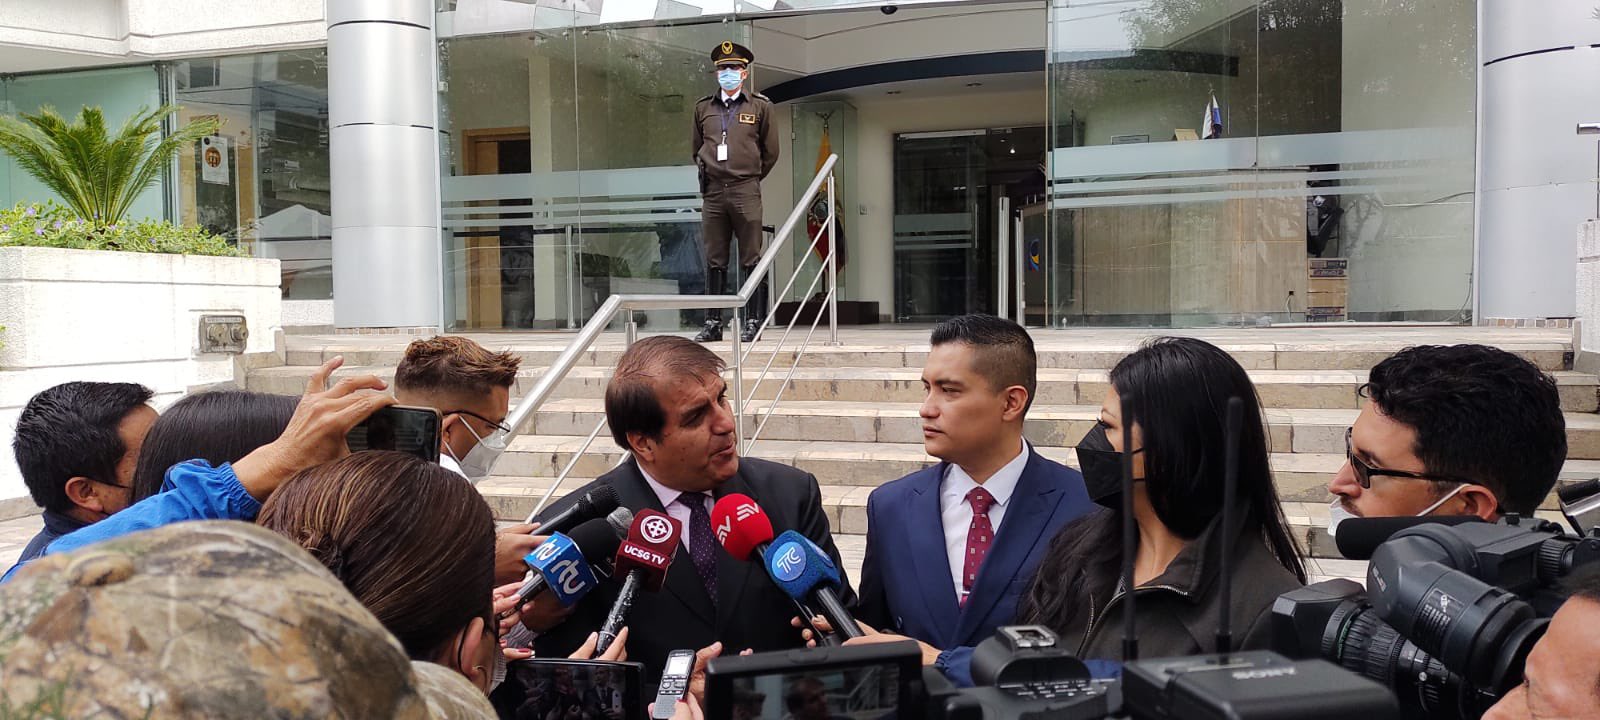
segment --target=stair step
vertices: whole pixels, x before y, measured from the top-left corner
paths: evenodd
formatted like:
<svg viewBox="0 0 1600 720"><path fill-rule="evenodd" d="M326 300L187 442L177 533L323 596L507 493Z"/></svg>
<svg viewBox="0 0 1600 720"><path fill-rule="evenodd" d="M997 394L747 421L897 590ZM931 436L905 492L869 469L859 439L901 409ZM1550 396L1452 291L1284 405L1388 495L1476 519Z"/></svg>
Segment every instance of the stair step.
<svg viewBox="0 0 1600 720"><path fill-rule="evenodd" d="M919 370L886 368L797 368L783 396L786 400L888 403L920 402L924 396ZM1249 373L1265 408L1358 409L1357 389L1366 381L1366 370L1317 370L1311 371L1255 370ZM1052 405L1097 405L1104 399L1109 383L1107 370L1043 369L1038 371L1037 403ZM1551 372L1557 383L1564 412L1595 412L1600 405L1600 379L1593 375L1568 371ZM247 378L247 390L298 395L314 369L307 366L284 366L253 371ZM579 367L572 370L555 391L553 398L601 398L612 370L605 367ZM758 372L751 368L745 372L745 393L760 399L773 399L783 381L784 373L774 373L757 385ZM524 368L518 375L513 394L518 396L531 390L545 368ZM394 367L361 366L343 369L335 375L374 374L386 380L393 380Z"/></svg>
<svg viewBox="0 0 1600 720"><path fill-rule="evenodd" d="M1548 371L1565 369L1569 364L1570 342L1553 342L1556 333L1500 332L1487 328L1440 328L1429 328L1427 337L1418 337L1416 328L1318 328L1185 331L1205 338L1232 354L1246 369L1276 370L1367 369L1402 347L1423 342L1486 342L1516 353ZM920 368L929 349L927 329L882 329L846 331L843 345L828 346L816 335L801 358L801 367L861 367ZM1145 340L1168 331L1132 329L1081 329L1064 331L1034 330L1033 335L1040 368L1108 369ZM336 355L342 355L348 365L397 365L410 337L382 336L288 336L286 360L289 365L313 367ZM575 336L571 333L498 333L469 335L488 348L514 352L529 366L548 367ZM612 367L624 349L620 332L602 335L593 348L579 356L579 365ZM764 365L782 333L769 331L747 357ZM792 367L795 349L803 335L794 334L779 351L774 367ZM731 341L707 345L726 360L731 360Z"/></svg>
<svg viewBox="0 0 1600 720"><path fill-rule="evenodd" d="M829 401L799 401L785 399L766 417L772 401L756 401L748 409L747 433L763 422L760 439L785 440L922 443L920 404ZM1354 409L1270 409L1266 410L1272 452L1344 453L1344 434L1360 412ZM1074 446L1095 423L1099 414L1099 405L1034 405L1029 409L1025 433L1030 442L1043 446ZM533 417L529 432L544 435L587 435L604 416L603 400L596 398L570 398L548 401ZM1600 416L1587 413L1567 413L1566 420L1569 445L1569 459L1600 459Z"/></svg>

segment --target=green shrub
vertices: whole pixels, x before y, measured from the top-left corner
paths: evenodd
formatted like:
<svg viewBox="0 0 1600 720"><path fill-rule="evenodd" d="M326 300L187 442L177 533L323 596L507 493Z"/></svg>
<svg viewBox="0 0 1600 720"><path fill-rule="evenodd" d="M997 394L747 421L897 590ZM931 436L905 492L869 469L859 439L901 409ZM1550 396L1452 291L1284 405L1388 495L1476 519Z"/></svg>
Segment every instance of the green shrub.
<svg viewBox="0 0 1600 720"><path fill-rule="evenodd" d="M21 204L9 209L0 210L0 246L21 246L218 256L241 256L245 255L222 237L197 227L184 227L163 221L147 220L120 223L97 228L79 218L70 210L53 202L42 204Z"/></svg>

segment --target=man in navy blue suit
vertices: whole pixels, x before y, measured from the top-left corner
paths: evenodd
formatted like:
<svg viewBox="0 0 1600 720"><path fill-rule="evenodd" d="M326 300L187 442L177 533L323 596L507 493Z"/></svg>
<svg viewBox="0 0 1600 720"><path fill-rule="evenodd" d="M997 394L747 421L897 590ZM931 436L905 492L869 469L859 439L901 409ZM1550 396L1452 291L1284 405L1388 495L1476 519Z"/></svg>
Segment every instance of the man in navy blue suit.
<svg viewBox="0 0 1600 720"><path fill-rule="evenodd" d="M867 503L869 525L857 617L874 630L854 643L912 638L922 643L925 663L936 666L955 682L970 685L970 648L1015 620L1017 605L1057 529L1093 509L1080 473L1040 456L1023 438L1024 418L1036 392L1036 353L1030 336L1020 325L994 316L966 315L943 322L932 331L931 348L922 376L926 397L920 410L926 451L943 462L876 488Z"/></svg>

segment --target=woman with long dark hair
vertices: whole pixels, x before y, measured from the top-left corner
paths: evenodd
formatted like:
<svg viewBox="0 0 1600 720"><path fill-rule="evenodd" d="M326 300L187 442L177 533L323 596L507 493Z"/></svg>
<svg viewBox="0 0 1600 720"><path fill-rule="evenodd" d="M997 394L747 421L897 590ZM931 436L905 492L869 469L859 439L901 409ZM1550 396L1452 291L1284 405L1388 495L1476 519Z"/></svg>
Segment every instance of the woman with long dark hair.
<svg viewBox="0 0 1600 720"><path fill-rule="evenodd" d="M204 392L186 396L169 407L151 428L144 441L132 481L133 503L162 491L166 473L173 466L192 459L203 459L213 467L235 462L282 436L299 402L299 397L231 390Z"/></svg>
<svg viewBox="0 0 1600 720"><path fill-rule="evenodd" d="M1063 528L1054 539L1018 611L1024 622L1048 625L1060 635L1064 647L1085 658L1119 658L1124 602L1121 491L1124 415L1132 410L1133 519L1139 529L1133 581L1141 657L1179 656L1213 651L1218 621L1226 416L1229 397L1241 398L1244 410L1239 445L1231 607L1227 608L1237 649L1266 647L1269 637L1268 614L1277 595L1304 584L1306 573L1281 511L1270 468L1266 430L1256 391L1244 369L1222 349L1198 339L1170 337L1150 341L1114 366L1098 423L1076 448L1089 494L1103 508Z"/></svg>

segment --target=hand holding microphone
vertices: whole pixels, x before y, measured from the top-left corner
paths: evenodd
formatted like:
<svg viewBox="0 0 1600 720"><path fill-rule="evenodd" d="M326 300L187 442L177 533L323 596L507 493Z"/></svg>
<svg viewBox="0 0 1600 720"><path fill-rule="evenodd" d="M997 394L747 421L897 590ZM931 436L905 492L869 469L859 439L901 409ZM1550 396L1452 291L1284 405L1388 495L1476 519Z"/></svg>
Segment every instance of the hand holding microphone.
<svg viewBox="0 0 1600 720"><path fill-rule="evenodd" d="M624 625L635 595L641 589L650 592L659 591L665 580L668 569L682 540L682 529L677 520L661 512L644 508L637 514L628 530L627 539L617 548L614 564L614 574L625 576L619 593L598 634L597 652L605 652Z"/></svg>
<svg viewBox="0 0 1600 720"><path fill-rule="evenodd" d="M790 530L774 538L770 519L754 500L745 495L735 493L725 496L717 502L712 512L713 530L724 549L737 559L760 562L768 575L795 604L800 617L809 621L812 615L806 604L816 605L832 627L846 638L861 637L864 633L846 610L837 593L842 581L839 570L830 558L800 533Z"/></svg>

